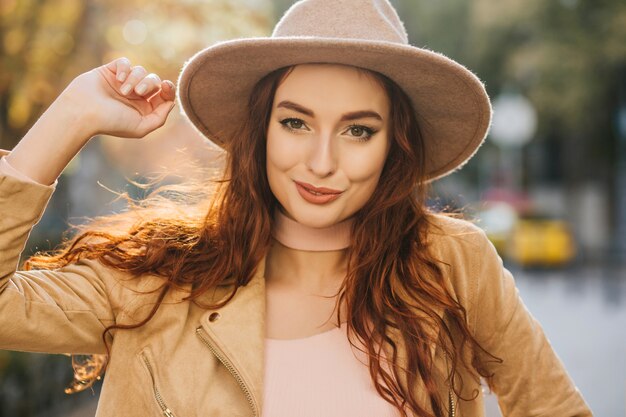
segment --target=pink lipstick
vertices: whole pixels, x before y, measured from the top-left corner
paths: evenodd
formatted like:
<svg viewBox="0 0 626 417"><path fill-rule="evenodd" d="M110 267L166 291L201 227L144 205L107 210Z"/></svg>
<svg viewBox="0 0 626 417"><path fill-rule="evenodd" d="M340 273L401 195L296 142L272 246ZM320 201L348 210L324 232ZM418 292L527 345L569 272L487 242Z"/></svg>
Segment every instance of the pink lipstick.
<svg viewBox="0 0 626 417"><path fill-rule="evenodd" d="M310 184L294 181L297 189L300 195L307 201L314 204L324 204L336 200L343 192L343 191L331 189L323 187L315 187Z"/></svg>

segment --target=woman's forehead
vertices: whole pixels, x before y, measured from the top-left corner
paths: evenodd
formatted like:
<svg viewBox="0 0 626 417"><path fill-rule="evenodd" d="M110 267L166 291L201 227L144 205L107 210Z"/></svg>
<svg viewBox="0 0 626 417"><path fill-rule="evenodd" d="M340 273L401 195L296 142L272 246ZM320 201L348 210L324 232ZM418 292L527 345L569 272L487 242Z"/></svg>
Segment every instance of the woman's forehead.
<svg viewBox="0 0 626 417"><path fill-rule="evenodd" d="M372 71L358 67L349 65L333 63L304 63L294 65L286 72L280 84L290 78L307 79L311 79L327 77L337 77L354 82L362 82L379 84L380 82Z"/></svg>
<svg viewBox="0 0 626 417"><path fill-rule="evenodd" d="M309 64L300 64L293 67L280 82L276 90L274 104L275 106L283 100L287 100L301 104L322 105L328 106L332 104L350 106L360 103L360 107L365 106L375 107L380 111L386 112L389 107L387 94L381 83L374 74L364 69L342 64L313 63Z"/></svg>

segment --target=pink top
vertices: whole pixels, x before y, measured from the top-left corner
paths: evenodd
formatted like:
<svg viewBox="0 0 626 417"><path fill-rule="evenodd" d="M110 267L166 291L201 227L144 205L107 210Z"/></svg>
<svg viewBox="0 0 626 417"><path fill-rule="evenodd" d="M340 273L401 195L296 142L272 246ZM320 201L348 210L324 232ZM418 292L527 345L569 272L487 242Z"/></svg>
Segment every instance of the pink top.
<svg viewBox="0 0 626 417"><path fill-rule="evenodd" d="M398 417L400 414L394 406L383 399L377 392L371 379L366 354L350 345L345 324L341 328L337 328L308 337L296 339L265 339L265 361L263 417L348 417L352 416L367 417ZM359 346L355 336L353 342ZM383 364L388 372L390 369Z"/></svg>
<svg viewBox="0 0 626 417"><path fill-rule="evenodd" d="M350 416L369 417L398 417L399 413L396 408L386 401L377 393L369 373L367 355L349 344L345 325L306 338L292 339L265 339L265 367L263 408L262 415L266 417L346 417ZM274 237L286 246L301 250L336 250L348 247L350 239L351 218L328 228L310 228L290 219L277 210ZM36 182L10 165L5 158L0 157L0 175L14 176L25 181ZM382 365L389 373L389 368L383 361ZM56 186L57 180L49 186ZM354 343L359 344L354 336Z"/></svg>

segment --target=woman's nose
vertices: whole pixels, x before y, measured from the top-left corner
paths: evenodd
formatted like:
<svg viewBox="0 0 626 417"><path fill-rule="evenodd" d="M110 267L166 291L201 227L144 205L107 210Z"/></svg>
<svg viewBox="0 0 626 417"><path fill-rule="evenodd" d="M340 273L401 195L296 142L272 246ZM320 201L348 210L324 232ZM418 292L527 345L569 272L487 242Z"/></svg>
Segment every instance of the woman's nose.
<svg viewBox="0 0 626 417"><path fill-rule="evenodd" d="M325 177L330 175L336 171L336 157L331 136L328 134L320 135L312 142L312 146L307 163L309 170L319 177Z"/></svg>

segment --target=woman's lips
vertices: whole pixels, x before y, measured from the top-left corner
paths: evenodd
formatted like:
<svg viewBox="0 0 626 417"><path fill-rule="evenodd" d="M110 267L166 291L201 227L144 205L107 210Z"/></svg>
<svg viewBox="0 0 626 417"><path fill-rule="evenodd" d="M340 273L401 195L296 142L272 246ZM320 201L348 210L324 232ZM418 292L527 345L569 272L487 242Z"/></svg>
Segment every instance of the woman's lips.
<svg viewBox="0 0 626 417"><path fill-rule="evenodd" d="M344 192L322 187L321 188L315 187L307 183L301 183L297 181L294 181L297 189L300 195L307 201L314 204L324 204L337 199Z"/></svg>
<svg viewBox="0 0 626 417"><path fill-rule="evenodd" d="M343 192L341 190L337 190L324 187L316 187L308 183L303 182L295 181L296 183L301 185L305 188L309 190L313 191L317 193L328 194L338 194Z"/></svg>

